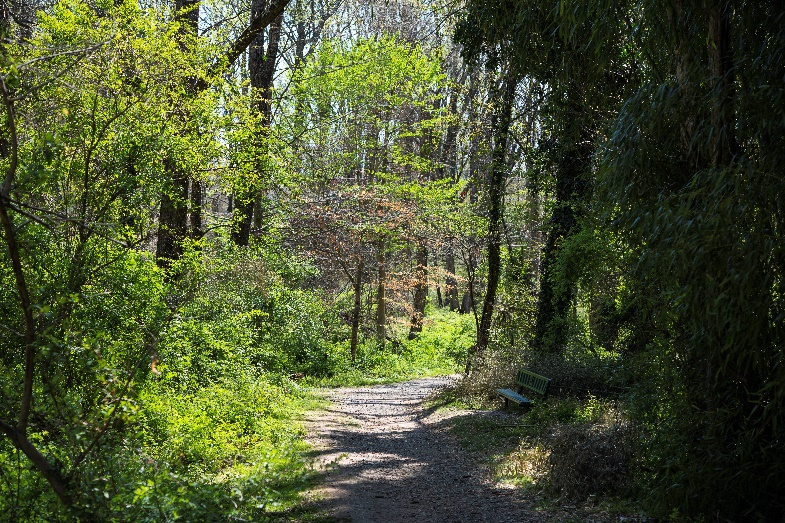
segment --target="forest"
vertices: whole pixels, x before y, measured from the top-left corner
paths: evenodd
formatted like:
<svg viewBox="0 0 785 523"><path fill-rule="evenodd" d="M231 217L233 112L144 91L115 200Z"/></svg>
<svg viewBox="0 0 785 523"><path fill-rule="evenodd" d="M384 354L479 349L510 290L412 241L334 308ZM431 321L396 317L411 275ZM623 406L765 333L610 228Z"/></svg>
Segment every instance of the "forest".
<svg viewBox="0 0 785 523"><path fill-rule="evenodd" d="M785 65L785 8L774 2L735 0L0 0L0 522L310 521L301 494L316 482L302 421L323 404L314 390L459 374L461 380L438 400L446 406L501 409L493 389L512 385L517 369L526 368L552 379L550 397L519 415L523 421L504 435L515 443L496 463L510 481L549 499L601 503L662 522L782 522L785 511L785 223ZM457 431L463 439L488 435L470 423Z"/></svg>

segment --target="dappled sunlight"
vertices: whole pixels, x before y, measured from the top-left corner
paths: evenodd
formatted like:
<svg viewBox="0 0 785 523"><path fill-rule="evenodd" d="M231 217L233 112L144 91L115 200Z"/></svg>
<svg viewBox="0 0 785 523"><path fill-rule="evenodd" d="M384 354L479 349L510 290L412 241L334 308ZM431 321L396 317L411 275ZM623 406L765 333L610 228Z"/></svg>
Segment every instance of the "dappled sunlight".
<svg viewBox="0 0 785 523"><path fill-rule="evenodd" d="M310 440L316 447L313 457L319 467L325 468L325 487L319 490L325 498L324 505L335 517L361 522L433 521L462 523L467 521L508 522L537 520L528 515L524 501L517 496L517 491L496 486L481 468L461 454L445 432L426 421L431 409L423 409L423 400L438 387L453 382L448 377L392 385L327 392L333 402L331 408L315 413L309 423Z"/></svg>

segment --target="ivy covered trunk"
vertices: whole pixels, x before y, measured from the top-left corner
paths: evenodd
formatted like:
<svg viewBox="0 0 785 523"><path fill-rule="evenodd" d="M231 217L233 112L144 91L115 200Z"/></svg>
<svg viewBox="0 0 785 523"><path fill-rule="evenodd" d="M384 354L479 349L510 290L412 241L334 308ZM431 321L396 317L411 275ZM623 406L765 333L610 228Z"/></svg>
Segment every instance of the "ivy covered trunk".
<svg viewBox="0 0 785 523"><path fill-rule="evenodd" d="M559 149L556 170L554 207L543 251L536 321L534 346L547 352L557 352L562 350L566 341L566 326L567 316L574 300L576 284L571 275L563 275L561 281L556 269L565 241L579 232L578 214L589 192L589 176L592 148L584 109L580 102L579 87L572 83L568 88L564 110L561 121L562 129L560 142L555 146Z"/></svg>
<svg viewBox="0 0 785 523"><path fill-rule="evenodd" d="M487 286L477 333L477 340L467 359L466 372L470 372L474 359L481 358L489 343L491 326L501 269L501 253L504 195L506 186L507 172L506 156L514 101L518 81L513 72L507 71L503 84L501 106L495 116L494 129L495 134L490 181L488 189L488 230L487 263L488 267Z"/></svg>
<svg viewBox="0 0 785 523"><path fill-rule="evenodd" d="M276 61L278 53L283 15L282 12L270 25L266 51L264 32L260 33L249 47L248 64L250 83L257 97L256 102L257 109L262 118L262 136L259 136L259 154L264 155L268 147L269 131L271 123L271 95ZM255 184L244 189L239 195L238 210L233 238L236 245L245 246L249 244L252 225L259 229L262 224L262 188ZM267 0L253 0L251 7L251 19L260 16L267 8ZM264 179L265 161L261 156L257 161L260 179Z"/></svg>

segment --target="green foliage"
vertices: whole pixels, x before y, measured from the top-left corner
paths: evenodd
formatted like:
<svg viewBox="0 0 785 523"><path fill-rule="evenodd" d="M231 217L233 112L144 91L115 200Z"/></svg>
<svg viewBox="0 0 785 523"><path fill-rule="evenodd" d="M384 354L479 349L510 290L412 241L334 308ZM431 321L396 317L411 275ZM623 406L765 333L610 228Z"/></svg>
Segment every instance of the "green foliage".
<svg viewBox="0 0 785 523"><path fill-rule="evenodd" d="M187 254L175 269L189 276L168 282L167 297L177 297L181 304L162 332L153 364L146 355L136 371L148 375L118 407L113 429L79 469L79 491L84 509L106 520L159 521L161 517L191 521L224 521L227 516L262 518L266 512L290 505L308 477L299 427L291 422L305 406L306 395L280 374L316 366L325 357L319 355L322 325L304 321L318 311L318 300L299 291L288 291L261 256L250 259L233 251L201 251L200 257ZM74 459L67 449L79 450L93 436L89 424L102 423L113 405L96 406L98 419L88 419L84 429L75 430L68 424L78 415L76 410L89 387L104 387L103 395L110 398L125 376L116 370L135 354L129 351L141 341L134 318L146 313L148 323L156 317L150 303L162 308L164 298L162 276L150 261L123 249L127 262L113 264L102 282L121 286L99 301L87 293L64 303L75 309L66 340L81 337L84 349L70 352L69 365L76 365L81 354L86 359L78 370L79 388L60 381L49 384L68 391L68 397L58 405L59 415L49 414L50 424L32 436L42 450L64 461ZM4 494L0 512L17 521L69 520L35 471L16 465L21 456L4 439L0 448ZM298 322L304 325L281 338L271 338L273 333ZM79 322L91 325L89 340ZM86 381L92 367L96 384ZM271 344L280 342L281 351L275 352ZM50 359L60 353L50 348Z"/></svg>
<svg viewBox="0 0 785 523"><path fill-rule="evenodd" d="M421 334L417 338L381 347L371 339L359 346L356 362L352 364L347 357L348 351L348 343L337 343L332 348L330 362L330 372L324 376L310 381L315 385L338 386L354 386L366 384L387 383L422 377L456 373L463 363L474 340L474 320L468 315L462 315L444 310L431 309Z"/></svg>
<svg viewBox="0 0 785 523"><path fill-rule="evenodd" d="M465 100L445 76L449 60L440 51L393 36L326 39L288 73L272 128L255 109L260 100L230 79L195 88L239 23L221 2L209 4L210 16L226 19L207 36L190 34L167 9L144 9L136 2L61 0L40 10L30 28L3 19L0 65L4 114L0 131L3 230L0 266L0 519L12 521L189 521L262 520L294 499L307 477L297 419L307 396L292 380L331 385L382 382L455 371L471 351L476 318L432 309L418 338L405 342L397 318L411 315L406 251L450 245L481 295L488 266L475 255L489 216L478 216L459 200L479 198L488 151L480 107L498 108L498 73L520 79L513 142L522 159L511 158L504 221L503 274L491 343L482 369L464 387L484 392L506 381L519 364L551 377L557 394L522 416L535 428L509 427L533 446L499 453L538 459L559 496L627 491L632 449L640 466L635 479L656 516L715 517L742 522L774 520L783 512L785 397L782 208L785 14L769 4L749 2L547 2L540 0L468 1L455 33L471 66ZM217 211L206 216L206 235L184 242L182 256L161 270L150 255L163 199L195 215L174 184L178 177L230 194L241 204L262 194L254 249L227 246L232 219ZM367 291L374 272L387 294L375 342L363 332L380 306ZM361 340L354 363L349 361L347 309L356 315ZM442 179L466 157L471 182ZM538 476L521 465L513 475L530 485ZM489 422L472 430L508 431Z"/></svg>
<svg viewBox="0 0 785 523"><path fill-rule="evenodd" d="M589 361L603 362L596 377L627 392L628 412L635 424L643 472L637 477L655 514L760 521L780 518L783 502L777 479L783 476L782 307L780 204L782 178L776 174L784 151L771 130L783 101L782 12L752 3L702 2L587 3L516 0L494 4L470 1L457 34L470 58L484 58L490 66L509 56L515 68L548 86L540 106L542 132L532 144L555 170L554 208L544 207L552 225L565 217L565 208L581 218L544 253L546 269L549 253L556 252L554 271L542 271L541 291L550 285L567 300L556 318L549 318L551 336L567 343L545 343L559 354L538 363L568 385L594 373ZM575 198L585 187L562 184L561 169L585 146L588 160L578 180L591 187L590 198ZM534 182L542 182L537 152L530 163ZM526 333L528 319L522 310L518 321ZM503 326L511 332L515 319Z"/></svg>

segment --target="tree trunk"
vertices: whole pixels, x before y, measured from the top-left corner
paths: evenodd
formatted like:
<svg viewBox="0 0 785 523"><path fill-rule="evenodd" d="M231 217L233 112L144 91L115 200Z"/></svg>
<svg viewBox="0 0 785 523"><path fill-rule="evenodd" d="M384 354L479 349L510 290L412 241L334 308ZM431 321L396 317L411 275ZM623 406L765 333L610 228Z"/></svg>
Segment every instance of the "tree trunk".
<svg viewBox="0 0 785 523"><path fill-rule="evenodd" d="M359 259L357 268L353 284L354 288L354 304L352 318L352 323L350 349L350 353L351 361L354 362L356 357L358 342L359 328L361 308L362 278L364 269L362 259Z"/></svg>
<svg viewBox="0 0 785 523"><path fill-rule="evenodd" d="M169 158L164 164L172 184L162 194L159 216L159 225L156 250L156 261L159 267L168 267L172 261L178 260L183 254L182 241L186 238L188 226L188 196L189 176L178 167L175 159ZM180 23L180 34L184 37L180 44L181 48L186 51L188 37L195 37L198 32L199 8L199 1L187 0L175 0L176 17ZM184 87L189 94L195 94L197 89L195 80Z"/></svg>
<svg viewBox="0 0 785 523"><path fill-rule="evenodd" d="M380 344L384 345L386 337L386 321L387 323L386 313L386 256L383 242L379 246L379 250L377 258L378 266L378 278L376 298L377 303L376 314L376 334L377 340Z"/></svg>
<svg viewBox="0 0 785 523"><path fill-rule="evenodd" d="M470 352L465 372L469 373L474 360L481 357L486 349L489 342L490 330L501 268L500 254L502 237L503 207L507 171L506 154L513 107L517 85L517 79L509 72L505 80L501 109L495 118L494 127L496 135L493 152L488 200L489 207L488 252L488 271L487 286L475 345Z"/></svg>
<svg viewBox="0 0 785 523"><path fill-rule="evenodd" d="M256 95L257 110L262 116L262 134L258 144L262 155L266 154L269 129L271 122L271 93L281 33L281 27L283 12L270 24L267 50L264 49L264 32L260 33L249 47L248 60L250 83ZM238 205L238 210L242 211L235 221L239 223L237 234L233 237L238 246L248 246L252 224L258 229L262 225L261 198L261 188L254 186L244 198L245 202L242 206ZM267 9L267 0L253 0L251 6L251 19L258 17ZM257 166L261 172L264 168L263 161Z"/></svg>
<svg viewBox="0 0 785 523"><path fill-rule="evenodd" d="M715 131L712 136L712 166L727 166L731 164L737 152L738 147L735 134L736 120L734 108L735 89L734 84L735 79L731 41L731 32L730 7L724 0L713 0L709 14L709 33L710 43L708 47L712 72L716 83L716 101L712 107L712 126Z"/></svg>
<svg viewBox="0 0 785 523"><path fill-rule="evenodd" d="M566 330L560 323L567 317L573 301L575 284L573 281L555 282L555 270L563 242L578 231L579 226L576 214L576 204L580 204L585 198L589 190L589 183L586 176L590 168L592 145L587 128L584 124L584 109L580 104L580 99L573 85L568 87L567 112L560 146L562 150L557 167L555 203L542 260L535 332L534 346L542 350L551 351L560 351L566 342Z"/></svg>
<svg viewBox="0 0 785 523"><path fill-rule="evenodd" d="M202 222L202 202L203 198L202 191L202 183L198 180L191 178L190 197L191 206L190 213L190 237L196 240L200 239L204 234Z"/></svg>
<svg viewBox="0 0 785 523"><path fill-rule="evenodd" d="M180 172L174 164L174 159L168 159L166 163L168 172L172 175L171 184L163 191L159 215L159 224L156 249L156 262L159 267L166 268L170 266L171 262L181 259L183 251L182 242L187 232L187 219L188 177Z"/></svg>
<svg viewBox="0 0 785 523"><path fill-rule="evenodd" d="M232 239L235 244L239 246L248 246L250 239L250 233L252 222L253 208L254 204L253 200L241 200L238 194L234 209L234 221L232 233Z"/></svg>
<svg viewBox="0 0 785 523"><path fill-rule="evenodd" d="M456 268L452 241L450 241L447 247L447 251L445 255L445 267L447 274L445 283L446 287L446 299L449 306L450 310L454 312L459 310L460 306L459 304L457 282L455 275Z"/></svg>
<svg viewBox="0 0 785 523"><path fill-rule="evenodd" d="M416 338L422 331L423 322L428 290L427 280L428 276L428 250L426 245L420 245L417 250L416 257L417 262L416 273L417 282L415 287L415 291L413 303L413 313L410 324L410 329L408 337L410 340Z"/></svg>
<svg viewBox="0 0 785 523"><path fill-rule="evenodd" d="M446 131L444 140L441 145L441 150L440 155L442 164L439 169L438 178L450 177L457 182L458 175L456 147L458 128L457 119L451 119ZM451 88L449 102L449 115L457 117L459 92L457 88ZM464 68L463 72L457 85L463 85L466 79L467 68Z"/></svg>
<svg viewBox="0 0 785 523"><path fill-rule="evenodd" d="M474 308L473 299L473 286L471 282L469 282L469 289L464 294L461 300L459 311L462 314L467 314L471 312Z"/></svg>
<svg viewBox="0 0 785 523"><path fill-rule="evenodd" d="M305 17L305 13L300 1L298 0L295 7L295 11L299 19L296 26L295 57L294 68L299 69L304 64L305 58L306 34Z"/></svg>

